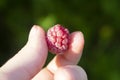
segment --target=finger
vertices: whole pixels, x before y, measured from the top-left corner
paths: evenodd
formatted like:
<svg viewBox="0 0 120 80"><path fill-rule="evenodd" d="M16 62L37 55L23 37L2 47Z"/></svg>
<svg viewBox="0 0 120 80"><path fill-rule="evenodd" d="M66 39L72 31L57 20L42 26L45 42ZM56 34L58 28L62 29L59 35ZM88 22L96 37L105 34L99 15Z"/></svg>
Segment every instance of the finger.
<svg viewBox="0 0 120 80"><path fill-rule="evenodd" d="M71 34L70 39L71 37L71 41L70 48L72 49L70 49L65 53L66 54L61 56L65 56L63 57L68 56L71 58L69 59L74 59L72 62L72 60L70 60L64 61L67 63L62 62L65 64L61 64L61 66L67 64L71 64L69 63L74 64L75 64L79 61L82 51L84 43L84 39L82 33L78 32L75 32ZM42 80L40 79L47 80L53 80L54 75L55 75L57 74L51 70L53 69L49 69L49 67L48 67L46 68L45 68L38 73L32 80ZM60 71L59 70L58 66L56 63L56 61L55 61L57 57L56 56L54 60L53 58L53 61L48 65L52 65L50 66L54 68L56 65L57 65L57 67L56 72ZM76 43L80 41L81 43L81 45L77 46L79 45L75 45L77 44L79 43ZM77 59L76 57L75 60L73 56L75 53L76 55ZM81 48L76 48L79 47ZM58 60L60 59L59 57ZM68 80L70 79L65 79ZM64 75L63 77L65 77ZM70 54L67 54L68 53ZM70 62L67 62L68 61Z"/></svg>
<svg viewBox="0 0 120 80"><path fill-rule="evenodd" d="M54 79L54 75L46 68L42 69L32 80L54 80L53 77Z"/></svg>
<svg viewBox="0 0 120 80"><path fill-rule="evenodd" d="M16 80L30 80L30 78L34 76L39 70L40 72L40 70L45 62L47 55L48 50L45 38L45 33L43 29L38 26L35 26L31 29L28 41L24 48L17 53L19 54L17 54L12 58L3 66L2 67L2 72L3 72L8 75L6 76L9 77L9 80L13 79Z"/></svg>
<svg viewBox="0 0 120 80"><path fill-rule="evenodd" d="M80 67L71 65L67 65L69 66L65 66L60 68L55 72L54 76L54 80L87 80L87 76L85 71Z"/></svg>
<svg viewBox="0 0 120 80"><path fill-rule="evenodd" d="M55 56L55 58L49 63L47 67L50 71L54 73L57 69L58 68L61 66L70 65L72 65L77 64L80 59L80 57L81 57L84 45L84 38L82 33L80 32L73 32L70 36L70 42L69 49L64 53L62 54L64 55L59 55Z"/></svg>

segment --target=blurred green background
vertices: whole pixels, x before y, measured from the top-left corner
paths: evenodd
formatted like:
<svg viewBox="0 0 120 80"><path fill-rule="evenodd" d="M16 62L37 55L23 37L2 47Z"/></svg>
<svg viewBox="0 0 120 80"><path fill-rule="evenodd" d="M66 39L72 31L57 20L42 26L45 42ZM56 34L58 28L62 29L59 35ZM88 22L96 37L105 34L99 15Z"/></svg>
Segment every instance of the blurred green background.
<svg viewBox="0 0 120 80"><path fill-rule="evenodd" d="M78 64L83 67L86 71L88 75L89 80L120 80L120 58L119 60L120 54L120 0L0 0L0 66L1 66L19 50L24 46L27 41L28 33L29 35L29 30L31 29L32 25L36 24L41 26L46 30L50 27L58 23L63 25L67 27L70 31L70 32L77 31L81 31L84 33L85 41L85 46L81 60ZM48 63L54 55L49 54L47 62Z"/></svg>

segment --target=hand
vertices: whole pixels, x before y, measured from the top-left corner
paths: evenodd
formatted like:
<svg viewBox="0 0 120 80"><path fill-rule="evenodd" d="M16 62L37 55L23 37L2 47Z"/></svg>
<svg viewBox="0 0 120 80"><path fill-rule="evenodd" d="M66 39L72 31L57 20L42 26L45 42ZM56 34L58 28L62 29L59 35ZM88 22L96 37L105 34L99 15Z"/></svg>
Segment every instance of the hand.
<svg viewBox="0 0 120 80"><path fill-rule="evenodd" d="M45 62L47 58L48 53L48 49L45 38L45 34L44 30L41 27L34 25L30 32L29 38L27 43L16 55L3 65L0 69L0 80L87 80L87 76L84 70L80 67L76 65L79 61L81 57L83 48L84 46L84 41L83 34L80 32L74 32L70 34L70 36L71 42L69 46L69 50L66 51L65 54L61 55L56 55L52 61L44 68L42 68L45 63Z"/></svg>

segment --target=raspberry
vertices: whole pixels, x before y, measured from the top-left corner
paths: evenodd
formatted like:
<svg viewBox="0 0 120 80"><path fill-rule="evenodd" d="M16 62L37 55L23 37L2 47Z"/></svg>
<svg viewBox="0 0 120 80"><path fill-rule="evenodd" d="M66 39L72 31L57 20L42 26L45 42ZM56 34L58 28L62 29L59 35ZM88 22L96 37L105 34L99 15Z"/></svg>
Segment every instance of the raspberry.
<svg viewBox="0 0 120 80"><path fill-rule="evenodd" d="M65 28L59 24L58 24L54 26L49 29L46 36L48 47L49 51L55 54L61 54L68 49L69 39L69 32L67 28Z"/></svg>

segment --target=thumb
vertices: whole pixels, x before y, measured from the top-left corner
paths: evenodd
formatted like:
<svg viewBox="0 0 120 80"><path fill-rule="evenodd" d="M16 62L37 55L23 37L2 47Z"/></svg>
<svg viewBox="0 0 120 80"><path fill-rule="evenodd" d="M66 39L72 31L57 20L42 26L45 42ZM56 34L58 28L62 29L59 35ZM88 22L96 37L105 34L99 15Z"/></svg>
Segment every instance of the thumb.
<svg viewBox="0 0 120 80"><path fill-rule="evenodd" d="M43 66L46 60L47 56L48 50L45 38L45 33L43 29L38 26L35 25L35 27L34 25L30 32L29 38L27 44L12 58L4 65L1 67L1 71L6 75L6 78L7 76L9 80L29 80L36 74L38 73Z"/></svg>

